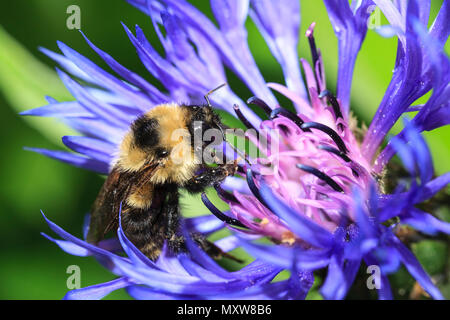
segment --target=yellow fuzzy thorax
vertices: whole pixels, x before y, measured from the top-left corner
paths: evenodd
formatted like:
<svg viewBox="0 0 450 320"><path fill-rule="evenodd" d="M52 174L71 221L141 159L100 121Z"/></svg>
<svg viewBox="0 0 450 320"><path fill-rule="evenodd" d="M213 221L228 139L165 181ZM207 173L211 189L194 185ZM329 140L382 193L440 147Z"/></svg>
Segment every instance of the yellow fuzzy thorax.
<svg viewBox="0 0 450 320"><path fill-rule="evenodd" d="M176 104L163 104L153 108L144 115L145 117L157 119L159 124L159 146L170 151L169 157L162 159L157 159L155 155L147 150L137 147L134 143L134 134L131 129L125 136L120 146L118 159L116 163L123 171L132 171L136 172L142 169L144 165L155 161L159 161L159 166L149 179L149 183L155 184L172 183L182 184L192 178L198 165L194 155L194 151L192 147L188 127L188 122L190 118L188 111Z"/></svg>

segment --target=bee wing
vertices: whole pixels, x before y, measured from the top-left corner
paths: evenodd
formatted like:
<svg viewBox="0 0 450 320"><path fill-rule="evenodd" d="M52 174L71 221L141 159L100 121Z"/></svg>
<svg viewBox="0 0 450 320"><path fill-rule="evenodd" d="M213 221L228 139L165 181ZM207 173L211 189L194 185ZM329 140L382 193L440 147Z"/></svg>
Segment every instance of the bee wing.
<svg viewBox="0 0 450 320"><path fill-rule="evenodd" d="M122 213L128 209L126 200L131 191L136 187L141 185L148 180L157 166L155 165L149 165L144 170L136 172L125 172L116 167L113 168L103 185L91 209L90 223L87 237L87 241L91 243L97 243L104 238L105 234L114 229L117 229L118 225L119 212L122 205Z"/></svg>

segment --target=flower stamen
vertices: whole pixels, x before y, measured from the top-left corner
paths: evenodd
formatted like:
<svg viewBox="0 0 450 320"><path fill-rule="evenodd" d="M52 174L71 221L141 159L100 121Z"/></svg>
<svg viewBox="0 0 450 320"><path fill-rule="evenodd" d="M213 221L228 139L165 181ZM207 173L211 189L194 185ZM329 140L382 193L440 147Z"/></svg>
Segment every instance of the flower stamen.
<svg viewBox="0 0 450 320"><path fill-rule="evenodd" d="M352 160L343 152L337 149L330 146L324 145L318 145L318 149L326 151L334 154L338 156L344 160L346 162L352 162ZM357 171L352 168L352 172L355 177L359 177L359 175Z"/></svg>
<svg viewBox="0 0 450 320"><path fill-rule="evenodd" d="M336 144L340 151L347 153L348 151L347 147L346 147L344 142L338 134L338 133L331 128L323 124L322 124L315 122L306 122L301 125L301 128L307 130L305 129L313 128L321 131L329 135Z"/></svg>
<svg viewBox="0 0 450 320"><path fill-rule="evenodd" d="M241 227L247 229L249 228L247 227L238 220L230 217L226 215L216 207L210 201L207 197L205 193L202 193L201 196L202 201L204 204L210 211L212 213L219 219L224 222L230 225Z"/></svg>
<svg viewBox="0 0 450 320"><path fill-rule="evenodd" d="M247 119L242 113L238 105L236 104L234 104L233 107L235 112L238 117L248 129L254 129L256 132L256 129Z"/></svg>
<svg viewBox="0 0 450 320"><path fill-rule="evenodd" d="M314 68L316 67L317 63L319 60L320 55L319 55L315 41L313 33L314 32L315 22L310 25L305 34L308 39L310 47L312 58L312 60ZM318 82L317 80L316 78L316 82Z"/></svg>
<svg viewBox="0 0 450 320"><path fill-rule="evenodd" d="M314 175L321 180L325 182L336 191L341 192L343 193L344 191L331 177L319 170L313 167L301 164L296 164L296 167L306 172L310 173Z"/></svg>
<svg viewBox="0 0 450 320"><path fill-rule="evenodd" d="M247 104L251 104L255 105L259 107L265 112L267 116L270 116L272 109L261 99L257 97L253 96L247 100Z"/></svg>
<svg viewBox="0 0 450 320"><path fill-rule="evenodd" d="M228 202L239 203L239 202L233 194L225 191L220 185L215 185L214 187L220 197L224 200Z"/></svg>
<svg viewBox="0 0 450 320"><path fill-rule="evenodd" d="M311 131L307 128L303 128L302 126L305 122L297 115L284 108L277 108L272 111L270 115L270 119L272 120L280 115L281 115L289 119L295 123L302 131L306 132L310 132Z"/></svg>
<svg viewBox="0 0 450 320"><path fill-rule="evenodd" d="M324 90L319 94L319 98L322 98L327 97L333 109L336 119L337 120L340 118L344 119L343 118L343 114L342 116L341 109L339 103L334 95L328 90ZM343 130L343 125L341 124L337 125L339 126L341 131Z"/></svg>
<svg viewBox="0 0 450 320"><path fill-rule="evenodd" d="M254 176L252 171L249 167L246 172L246 177L247 183L249 188L253 194L260 202L262 204L266 207L269 208L269 207L261 196L259 192L259 190L254 181Z"/></svg>

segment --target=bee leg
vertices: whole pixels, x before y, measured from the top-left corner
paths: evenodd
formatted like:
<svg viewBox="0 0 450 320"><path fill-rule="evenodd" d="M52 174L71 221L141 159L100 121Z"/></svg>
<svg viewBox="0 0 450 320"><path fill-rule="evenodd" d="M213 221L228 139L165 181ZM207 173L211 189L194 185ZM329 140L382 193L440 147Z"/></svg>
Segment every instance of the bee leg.
<svg viewBox="0 0 450 320"><path fill-rule="evenodd" d="M169 193L165 207L166 225L166 239L169 239L175 235L178 229L179 225L179 215L180 217L179 208L179 195L177 190L173 190L173 191Z"/></svg>
<svg viewBox="0 0 450 320"><path fill-rule="evenodd" d="M195 176L186 183L183 187L189 192L194 193L198 193L203 191L206 187L214 185L219 183L223 181L227 176L231 176L235 174L237 167L236 161L230 164L225 164L217 167L213 167L203 166L202 169L203 170L201 174Z"/></svg>
<svg viewBox="0 0 450 320"><path fill-rule="evenodd" d="M177 190L172 190L168 195L165 206L165 210L164 214L166 221L165 239L167 239L168 244L171 250L176 253L180 251L184 248L184 238L177 235L177 231L179 228L179 219L180 215L179 208L179 195Z"/></svg>
<svg viewBox="0 0 450 320"><path fill-rule="evenodd" d="M226 252L225 252L218 247L212 242L206 239L203 235L196 233L191 233L190 236L193 241L204 251L211 257L216 259L225 258L230 259L239 263L243 263L243 261ZM173 239L174 241L172 245L177 247L179 251L181 250L185 251L187 249L186 246L185 239L182 237L178 237Z"/></svg>

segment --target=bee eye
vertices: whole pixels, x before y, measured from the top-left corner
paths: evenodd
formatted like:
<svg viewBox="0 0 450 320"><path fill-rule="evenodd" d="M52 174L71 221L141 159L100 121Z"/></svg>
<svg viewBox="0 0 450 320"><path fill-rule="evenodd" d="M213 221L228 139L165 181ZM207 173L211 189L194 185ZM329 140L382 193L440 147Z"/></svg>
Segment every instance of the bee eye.
<svg viewBox="0 0 450 320"><path fill-rule="evenodd" d="M164 158L168 156L169 154L169 153L166 149L162 148L158 148L156 151L156 156L159 158Z"/></svg>

